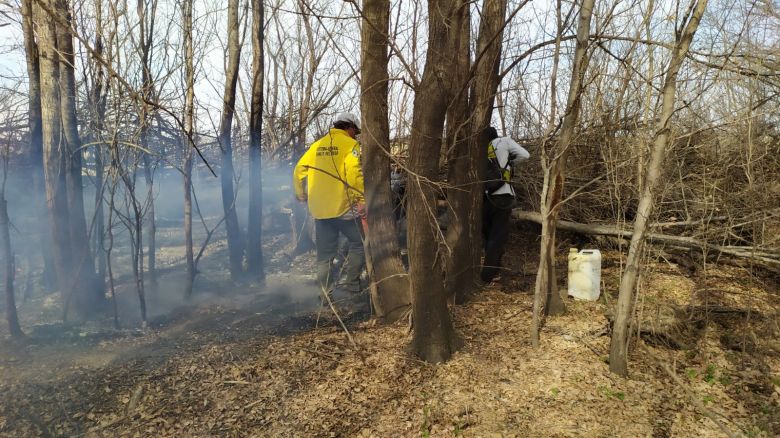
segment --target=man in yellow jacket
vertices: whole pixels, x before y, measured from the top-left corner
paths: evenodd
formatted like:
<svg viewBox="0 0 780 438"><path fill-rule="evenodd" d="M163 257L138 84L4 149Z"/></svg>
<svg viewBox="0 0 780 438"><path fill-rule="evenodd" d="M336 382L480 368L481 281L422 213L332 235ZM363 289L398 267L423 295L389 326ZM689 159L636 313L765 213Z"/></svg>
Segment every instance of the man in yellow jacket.
<svg viewBox="0 0 780 438"><path fill-rule="evenodd" d="M293 184L297 199L302 202L307 201L309 210L315 221L315 233L317 256L317 274L320 285L325 292L330 292L335 282L331 275L332 262L337 253L339 233L343 235L349 240L349 252L344 267L343 283L339 286L354 294L360 292L360 278L365 260L360 223L364 210L364 186L360 160L360 147L355 138L360 132L358 117L351 113L342 113L335 118L333 126L327 134L312 144L294 167Z"/></svg>

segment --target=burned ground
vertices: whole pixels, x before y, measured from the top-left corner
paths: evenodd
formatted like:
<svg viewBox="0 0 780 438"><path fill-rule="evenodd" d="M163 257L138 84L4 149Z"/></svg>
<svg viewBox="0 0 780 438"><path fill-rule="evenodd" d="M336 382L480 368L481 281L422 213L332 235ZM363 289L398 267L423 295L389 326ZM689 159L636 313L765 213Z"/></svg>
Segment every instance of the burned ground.
<svg viewBox="0 0 780 438"><path fill-rule="evenodd" d="M312 279L312 255L305 254L290 262L282 237L268 239L271 272L266 293L248 285L226 287L225 267L204 262L196 302L156 317L148 330L107 330L108 322L76 327L33 324L34 312L23 311L29 336L21 346L3 342L0 363L0 436L672 436L722 436L714 418L729 430L749 436L780 435L780 333L777 316L780 288L775 279L733 268L711 266L690 277L686 270L662 260L650 264L643 281L638 305L640 340L632 344L629 379L618 378L608 371L609 321L607 314L619 281L620 253L605 250L602 299L597 302L567 301L568 314L548 320L543 328L541 349L532 349L529 339L536 241L534 228L516 229L506 255L509 267L498 286L481 291L469 304L453 307L454 323L466 344L449 363L438 365L423 364L405 352L411 335L407 325L380 326L341 302L354 345L328 311L321 312ZM649 326L668 328L664 320L689 329L678 332L678 345L645 329ZM560 259L559 276L566 275Z"/></svg>

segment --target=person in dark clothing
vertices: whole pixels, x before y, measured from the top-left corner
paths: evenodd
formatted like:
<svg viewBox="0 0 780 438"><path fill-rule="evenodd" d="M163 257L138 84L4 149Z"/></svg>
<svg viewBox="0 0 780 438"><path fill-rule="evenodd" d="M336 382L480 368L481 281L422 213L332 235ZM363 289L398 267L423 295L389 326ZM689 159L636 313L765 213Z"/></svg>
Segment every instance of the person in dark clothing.
<svg viewBox="0 0 780 438"><path fill-rule="evenodd" d="M495 280L499 275L504 248L509 235L509 229L512 209L515 204L515 191L509 182L511 178L511 164L530 158L530 153L509 137L499 137L495 128L490 127L485 131L490 141L488 148L488 159L496 160L501 169L509 169L503 174L504 184L491 192L486 189L483 204L483 225L482 230L485 253L481 275L482 281L488 283Z"/></svg>
<svg viewBox="0 0 780 438"><path fill-rule="evenodd" d="M400 221L405 215L405 208L403 204L404 202L406 186L406 175L399 165L393 164L391 171L391 176L390 185L393 198L393 209L397 221Z"/></svg>

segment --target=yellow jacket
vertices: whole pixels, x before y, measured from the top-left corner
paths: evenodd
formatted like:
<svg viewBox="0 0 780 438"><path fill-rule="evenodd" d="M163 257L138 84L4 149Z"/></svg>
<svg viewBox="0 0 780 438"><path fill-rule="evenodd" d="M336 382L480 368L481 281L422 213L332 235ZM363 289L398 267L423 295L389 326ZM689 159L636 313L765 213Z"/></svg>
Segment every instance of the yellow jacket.
<svg viewBox="0 0 780 438"><path fill-rule="evenodd" d="M295 166L293 174L293 184L296 196L300 199L307 195L309 211L315 219L326 219L340 217L349 211L352 206L363 202L364 182L360 162L360 147L357 141L349 136L344 130L331 128L329 133L312 144ZM304 178L307 182L304 189Z"/></svg>

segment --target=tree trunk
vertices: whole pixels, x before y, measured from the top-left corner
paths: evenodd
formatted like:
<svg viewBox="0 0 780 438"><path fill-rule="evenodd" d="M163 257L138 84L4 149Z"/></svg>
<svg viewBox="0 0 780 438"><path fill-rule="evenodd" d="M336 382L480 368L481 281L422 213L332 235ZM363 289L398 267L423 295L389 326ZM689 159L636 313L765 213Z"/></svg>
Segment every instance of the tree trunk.
<svg viewBox="0 0 780 438"><path fill-rule="evenodd" d="M156 226L153 171L151 161L148 154L143 153L143 160L145 180L147 191L147 211L145 217L147 224L147 272L149 283L152 293L156 293L157 289L156 254Z"/></svg>
<svg viewBox="0 0 780 438"><path fill-rule="evenodd" d="M95 50L93 67L95 71L92 87L90 91L90 104L93 109L90 115L92 131L91 135L96 143L94 147L95 161L95 193L94 204L95 208L94 247L96 257L97 283L101 290L105 290L106 282L105 222L104 205L103 199L105 179L104 145L99 142L103 134L105 113L107 101L104 68L99 60L103 57L102 20L102 5L99 1L95 6L96 17L95 42Z"/></svg>
<svg viewBox="0 0 780 438"><path fill-rule="evenodd" d="M44 167L45 185L52 254L59 289L63 305L63 319L67 319L67 309L74 283L72 249L70 243L70 217L66 184L66 167L65 162L68 151L64 141L61 137L59 70L59 56L56 45L57 38L54 21L44 9L35 7L34 14L39 40L42 129L43 163Z"/></svg>
<svg viewBox="0 0 780 438"><path fill-rule="evenodd" d="M139 32L139 49L141 60L142 78L142 96L148 100L154 99L154 86L152 74L152 43L157 2L151 4L151 11L147 11L147 2L138 1L136 11L138 16ZM147 190L146 200L147 210L145 215L147 240L147 268L149 284L153 294L157 289L156 254L156 224L154 190L153 164L148 153L142 152L145 182ZM145 102L141 102L139 121L139 140L142 147L149 150L148 137L150 120L149 105ZM147 22L147 16L151 18Z"/></svg>
<svg viewBox="0 0 780 438"><path fill-rule="evenodd" d="M193 157L192 150L194 146L193 142L194 110L194 77L192 27L192 0L184 0L182 9L184 33L185 81L184 132L182 145L184 149L183 177L184 185L184 222L186 265L186 273L184 293L188 299L192 294L195 275L192 229L192 177Z"/></svg>
<svg viewBox="0 0 780 438"><path fill-rule="evenodd" d="M0 192L0 259L3 263L3 280L6 298L5 303L7 320L10 334L12 338L20 338L24 336L19 323L15 301L14 280L14 262L10 239L9 221L7 209L7 202L4 195L5 187Z"/></svg>
<svg viewBox="0 0 780 438"><path fill-rule="evenodd" d="M228 55L225 85L223 99L223 108L220 126L219 141L222 161L221 172L221 188L223 209L225 218L231 277L235 281L239 280L243 273L243 244L236 209L236 200L233 183L234 175L232 141L232 123L235 110L236 88L240 58L238 7L238 0L228 0Z"/></svg>
<svg viewBox="0 0 780 438"><path fill-rule="evenodd" d="M391 204L392 196L390 188L390 151L388 109L388 43L390 0L378 0L364 3L362 32L361 105L363 137L361 142L368 227L366 238L367 254L373 272L370 272L372 301L377 317L387 322L395 322L408 311L411 301L408 276L401 261L397 235L397 229Z"/></svg>
<svg viewBox="0 0 780 438"><path fill-rule="evenodd" d="M460 9L469 5L459 1L432 0L428 2L429 16L429 42L422 79L416 90L414 102L411 141L409 152L409 225L408 242L410 265L410 281L413 294L413 334L411 349L421 359L434 363L446 361L459 346L459 341L452 324L443 282L443 241L437 221L429 213L437 210L437 196L441 190L437 182L439 175L439 162L443 129L450 91L451 55L456 47L461 14Z"/></svg>
<svg viewBox="0 0 780 438"><path fill-rule="evenodd" d="M250 119L249 174L249 201L247 251L248 274L256 281L263 285L265 278L262 247L262 125L263 109L264 29L264 17L263 2L259 0L252 0L252 11L253 15L252 36L253 62Z"/></svg>
<svg viewBox="0 0 780 438"><path fill-rule="evenodd" d="M146 328L148 323L147 318L147 310L145 294L144 273L143 269L144 265L143 236L143 214L140 208L140 204L136 199L134 190L132 194L132 199L135 216L135 229L133 236L135 243L131 246L133 250L133 273L136 284L136 291L139 298L139 303L141 314L142 328Z"/></svg>
<svg viewBox="0 0 780 438"><path fill-rule="evenodd" d="M543 307L547 315L558 315L565 312L565 305L559 293L555 268L556 224L564 187L564 175L566 158L572 142L580 110L584 76L589 60L587 52L589 43L591 18L595 0L584 0L580 8L574 59L565 113L559 138L551 154L552 158L549 166L545 166L543 189L540 207L543 219L540 252L540 261L536 279L531 334L532 345L539 346L540 313Z"/></svg>
<svg viewBox="0 0 780 438"><path fill-rule="evenodd" d="M448 241L453 252L448 273L448 290L457 300L458 296L466 297L477 281L482 249L482 220L483 186L477 182L483 179L488 139L483 134L484 129L490 125L495 97L500 81L499 73L506 8L507 4L506 0L490 0L483 3L477 46L473 80L469 94L467 136L464 144L465 150L456 151L459 161L450 168L450 184L460 190L451 190L448 196L453 212L453 221L448 229Z"/></svg>
<svg viewBox="0 0 780 438"><path fill-rule="evenodd" d="M447 258L446 267L445 287L449 297L456 297L458 301L463 301L466 295L470 295L477 285L474 270L471 247L479 245L473 239L470 225L481 218L480 211L470 211L471 203L469 181L476 185L476 175L470 172L471 154L468 149L470 132L468 128L469 118L468 85L470 80L469 73L471 65L469 8L462 8L460 13L464 16L458 20L460 27L455 34L457 38L454 42L455 52L451 77L452 87L446 118L446 139L448 167L448 186L447 197L451 220L447 229L446 241L451 252Z"/></svg>
<svg viewBox="0 0 780 438"><path fill-rule="evenodd" d="M98 145L95 149L95 196L94 200L95 210L94 244L95 252L95 267L97 271L97 284L101 286L101 290L105 290L106 269L105 234L105 215L103 201L103 194L105 182L104 176L105 168L103 157L102 145Z"/></svg>
<svg viewBox="0 0 780 438"><path fill-rule="evenodd" d="M34 217L40 237L40 246L44 268L43 275L44 284L48 288L55 288L57 279L51 248L50 231L42 213L46 210L46 203L43 163L41 92L40 83L40 67L38 46L35 40L33 20L33 0L23 0L21 4L22 22L28 79L28 119L30 138L28 157L31 167L32 185L34 204L41 214Z"/></svg>
<svg viewBox="0 0 780 438"><path fill-rule="evenodd" d="M75 61L71 29L58 22L55 26L57 46L59 58L60 115L65 146L64 157L66 167L66 181L68 204L70 235L71 257L75 263L73 271L76 275L72 296L70 300L77 315L82 319L104 305L103 291L97 285L94 268L95 264L90 249L84 207L82 173L82 152L77 123L76 106ZM55 9L67 23L71 23L71 12L65 0L56 0ZM66 302L66 314L68 306Z"/></svg>
<svg viewBox="0 0 780 438"><path fill-rule="evenodd" d="M684 29L678 36L666 74L662 91L662 107L659 124L656 130L650 160L647 166L646 180L638 206L624 272L621 278L615 321L611 340L609 361L611 371L622 376L628 375L627 361L629 334L629 324L633 311L632 307L640 266L648 223L654 206L654 192L660 178L666 149L670 140L670 121L674 111L677 76L707 6L707 0L693 0L692 14Z"/></svg>

